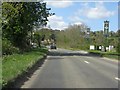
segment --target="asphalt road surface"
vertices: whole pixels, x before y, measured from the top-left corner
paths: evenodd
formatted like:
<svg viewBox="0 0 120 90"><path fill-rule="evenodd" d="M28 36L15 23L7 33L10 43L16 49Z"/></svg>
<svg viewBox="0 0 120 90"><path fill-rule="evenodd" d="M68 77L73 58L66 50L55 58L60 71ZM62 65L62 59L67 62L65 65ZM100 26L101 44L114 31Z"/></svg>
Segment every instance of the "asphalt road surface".
<svg viewBox="0 0 120 90"><path fill-rule="evenodd" d="M118 77L118 61L111 60L104 58L99 57L94 55L90 55L86 52L82 51L74 51L62 49L58 49L56 50L50 50L50 53L42 66L37 70L35 72L29 80L24 83L21 88L118 88L118 83L120 80Z"/></svg>

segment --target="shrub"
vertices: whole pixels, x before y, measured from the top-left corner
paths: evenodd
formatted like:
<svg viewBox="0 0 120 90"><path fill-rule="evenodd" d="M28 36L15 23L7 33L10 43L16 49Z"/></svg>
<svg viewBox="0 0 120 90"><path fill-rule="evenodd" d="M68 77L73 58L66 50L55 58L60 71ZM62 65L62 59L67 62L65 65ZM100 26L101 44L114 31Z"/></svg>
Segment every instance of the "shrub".
<svg viewBox="0 0 120 90"><path fill-rule="evenodd" d="M5 55L16 53L18 53L19 52L19 48L13 46L11 42L5 38L3 38L2 41L2 54Z"/></svg>

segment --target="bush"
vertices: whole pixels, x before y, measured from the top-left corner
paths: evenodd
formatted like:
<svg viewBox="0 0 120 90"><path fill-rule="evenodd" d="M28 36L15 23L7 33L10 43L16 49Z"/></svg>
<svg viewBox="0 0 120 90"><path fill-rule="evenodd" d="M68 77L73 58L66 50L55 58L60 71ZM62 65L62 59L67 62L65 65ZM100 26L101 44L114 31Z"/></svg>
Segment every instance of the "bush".
<svg viewBox="0 0 120 90"><path fill-rule="evenodd" d="M116 47L116 52L120 53L120 41Z"/></svg>
<svg viewBox="0 0 120 90"><path fill-rule="evenodd" d="M19 48L13 46L11 42L5 38L3 38L2 41L2 53L3 55L7 55L10 54L10 55L14 53L18 53L19 52Z"/></svg>

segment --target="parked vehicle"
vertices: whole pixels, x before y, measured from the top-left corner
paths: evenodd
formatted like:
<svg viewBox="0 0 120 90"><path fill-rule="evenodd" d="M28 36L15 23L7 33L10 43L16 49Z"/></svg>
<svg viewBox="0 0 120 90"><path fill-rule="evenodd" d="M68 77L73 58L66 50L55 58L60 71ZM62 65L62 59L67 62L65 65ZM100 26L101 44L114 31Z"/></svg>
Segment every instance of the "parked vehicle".
<svg viewBox="0 0 120 90"><path fill-rule="evenodd" d="M54 44L53 43L50 47L50 49L57 49L56 45Z"/></svg>

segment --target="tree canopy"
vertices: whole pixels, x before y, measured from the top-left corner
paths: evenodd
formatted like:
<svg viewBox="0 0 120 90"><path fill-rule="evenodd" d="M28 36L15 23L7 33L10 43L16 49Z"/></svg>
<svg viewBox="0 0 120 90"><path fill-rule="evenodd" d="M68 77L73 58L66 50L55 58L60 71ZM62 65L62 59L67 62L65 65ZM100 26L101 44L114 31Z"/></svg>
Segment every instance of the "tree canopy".
<svg viewBox="0 0 120 90"><path fill-rule="evenodd" d="M42 2L3 2L2 5L2 26L3 34L3 38L6 38L11 41L11 43L15 46L20 48L21 49L26 48L27 46L27 42L28 40L27 35L31 32L32 32L34 26L44 26L46 25L48 20L47 17L49 17L49 16L54 14L49 12L51 9L46 7L46 3Z"/></svg>

